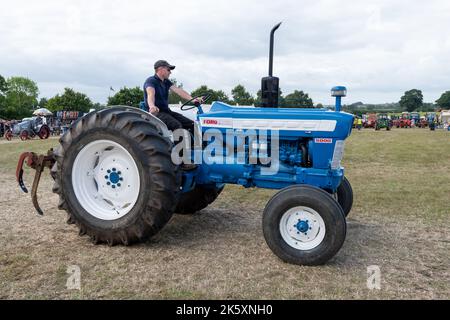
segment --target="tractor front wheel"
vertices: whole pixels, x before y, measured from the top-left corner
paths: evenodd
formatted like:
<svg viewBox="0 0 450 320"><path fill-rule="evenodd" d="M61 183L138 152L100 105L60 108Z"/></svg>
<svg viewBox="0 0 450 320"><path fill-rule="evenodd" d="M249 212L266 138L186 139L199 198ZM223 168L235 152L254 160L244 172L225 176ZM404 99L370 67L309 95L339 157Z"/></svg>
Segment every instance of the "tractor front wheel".
<svg viewBox="0 0 450 320"><path fill-rule="evenodd" d="M172 215L180 182L177 166L172 163L171 156L172 143L155 125L141 114L129 108L112 108L91 113L77 121L60 139L61 144L54 154L57 161L52 169L52 175L55 180L53 191L59 195L60 201L58 207L67 211L69 215L68 223L75 223L78 227L81 235L88 234L94 243L122 244L126 245L143 240L155 234L168 222Z"/></svg>
<svg viewBox="0 0 450 320"><path fill-rule="evenodd" d="M263 216L263 231L266 242L272 251L281 259L286 262L301 265L317 265L324 264L338 252L344 243L346 232L346 221L341 207L327 192L315 187L304 185L296 185L280 190L266 205Z"/></svg>
<svg viewBox="0 0 450 320"><path fill-rule="evenodd" d="M5 138L9 141L11 141L13 136L12 132L9 128L5 133Z"/></svg>

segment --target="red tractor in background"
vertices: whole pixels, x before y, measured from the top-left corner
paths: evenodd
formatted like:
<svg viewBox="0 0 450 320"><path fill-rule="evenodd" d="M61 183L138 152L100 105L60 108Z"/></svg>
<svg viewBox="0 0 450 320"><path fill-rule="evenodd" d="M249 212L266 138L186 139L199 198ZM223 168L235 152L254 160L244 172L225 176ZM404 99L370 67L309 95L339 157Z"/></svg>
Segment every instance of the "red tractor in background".
<svg viewBox="0 0 450 320"><path fill-rule="evenodd" d="M400 118L393 120L393 126L397 127L398 128L411 128L411 115L407 112L402 112L402 114Z"/></svg>
<svg viewBox="0 0 450 320"><path fill-rule="evenodd" d="M426 117L422 116L419 121L416 125L416 126L420 128L424 128L428 127L428 119L427 121Z"/></svg>
<svg viewBox="0 0 450 320"><path fill-rule="evenodd" d="M376 126L377 119L377 115L374 113L370 113L369 115L368 113L366 120L363 125L365 129L366 128L375 128Z"/></svg>

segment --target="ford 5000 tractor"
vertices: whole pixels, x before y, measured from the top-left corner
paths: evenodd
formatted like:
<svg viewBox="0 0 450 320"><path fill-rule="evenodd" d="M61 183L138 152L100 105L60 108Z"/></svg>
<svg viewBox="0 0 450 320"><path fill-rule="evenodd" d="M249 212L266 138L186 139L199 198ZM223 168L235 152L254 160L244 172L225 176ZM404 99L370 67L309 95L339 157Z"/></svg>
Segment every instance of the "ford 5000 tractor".
<svg viewBox="0 0 450 320"><path fill-rule="evenodd" d="M161 230L174 213L189 214L203 209L215 200L227 183L250 187L280 189L266 204L262 217L263 234L270 249L283 261L303 265L316 265L325 263L337 253L343 244L346 236L346 217L352 206L353 198L352 189L341 165L345 139L351 134L353 116L340 111L342 97L346 95L346 87L334 87L331 94L336 97L336 110L284 108L278 108L279 78L272 76L273 38L279 24L272 29L270 39L269 76L262 79L262 107L232 107L220 102L213 102L210 110L205 113L199 104L191 105L187 103L182 108L197 108L195 133L181 134L168 130L164 123L149 113L132 107L117 106L90 113L79 119L60 139L60 145L46 155L37 155L31 152L22 154L18 162L17 177L22 190L27 191L22 179L24 162L36 170L32 191L33 204L41 215L36 194L41 173L45 167L50 168L54 183L53 191L59 195L59 209L65 210L69 216L68 222L78 226L81 235L88 234L94 243L121 244L127 245L147 239ZM195 161L196 166L183 166L182 161Z"/></svg>

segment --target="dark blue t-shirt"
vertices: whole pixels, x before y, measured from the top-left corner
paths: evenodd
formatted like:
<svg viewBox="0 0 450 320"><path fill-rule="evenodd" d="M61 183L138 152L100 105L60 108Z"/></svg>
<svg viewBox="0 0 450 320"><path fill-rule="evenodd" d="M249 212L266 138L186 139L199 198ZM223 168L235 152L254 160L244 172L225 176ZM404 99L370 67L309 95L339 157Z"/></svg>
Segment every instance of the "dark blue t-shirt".
<svg viewBox="0 0 450 320"><path fill-rule="evenodd" d="M146 89L150 87L154 88L155 92L155 104L161 112L169 112L168 102L169 90L173 83L167 79L163 81L157 76L155 75L148 78L145 82L143 87L144 91L144 99L146 111L149 111L149 107L147 99L148 97Z"/></svg>

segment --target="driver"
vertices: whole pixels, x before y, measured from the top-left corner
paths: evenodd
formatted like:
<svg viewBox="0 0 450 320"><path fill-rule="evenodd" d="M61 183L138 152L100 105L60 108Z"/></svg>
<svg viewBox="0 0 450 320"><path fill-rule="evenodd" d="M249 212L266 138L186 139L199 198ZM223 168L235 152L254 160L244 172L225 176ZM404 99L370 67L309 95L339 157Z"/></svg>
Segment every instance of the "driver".
<svg viewBox="0 0 450 320"><path fill-rule="evenodd" d="M182 128L193 132L194 122L180 114L169 110L168 101L169 90L175 93L182 98L189 100L193 99L189 93L173 84L169 79L171 72L176 67L163 60L158 60L154 65L155 75L148 78L144 84L144 99L146 111L149 112L160 119L167 125L168 129L173 131ZM202 97L194 100L195 103L203 103Z"/></svg>

